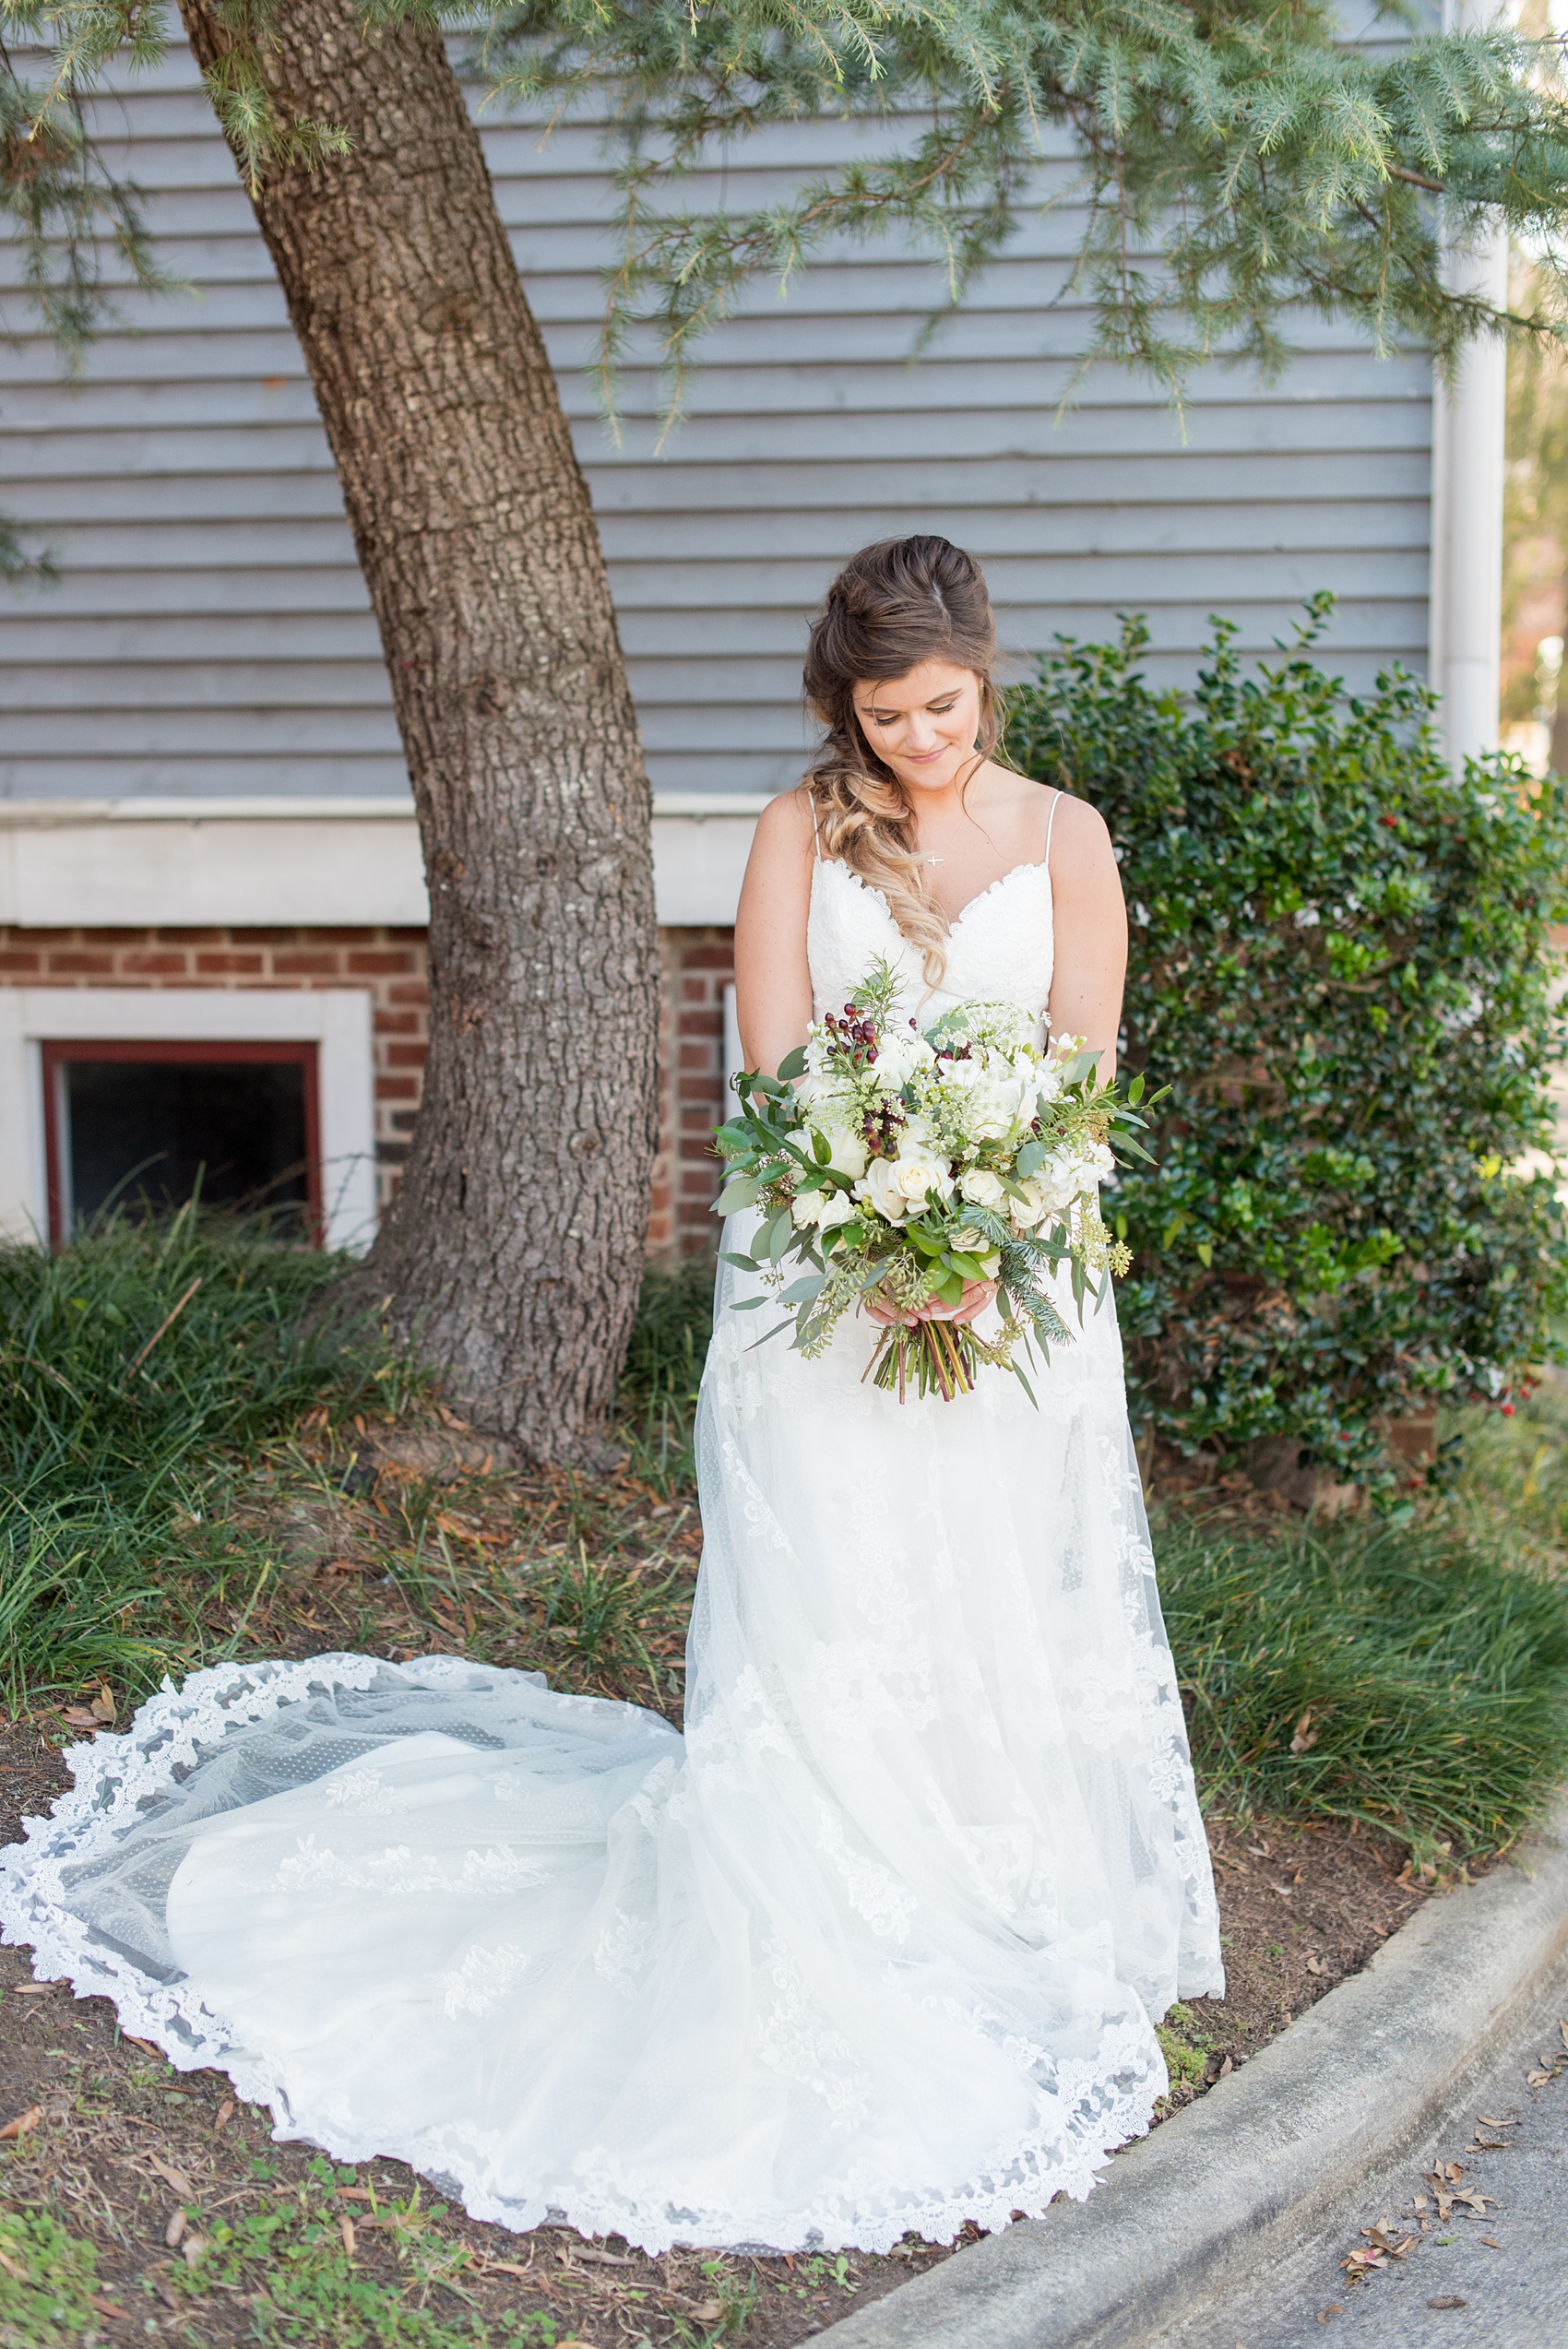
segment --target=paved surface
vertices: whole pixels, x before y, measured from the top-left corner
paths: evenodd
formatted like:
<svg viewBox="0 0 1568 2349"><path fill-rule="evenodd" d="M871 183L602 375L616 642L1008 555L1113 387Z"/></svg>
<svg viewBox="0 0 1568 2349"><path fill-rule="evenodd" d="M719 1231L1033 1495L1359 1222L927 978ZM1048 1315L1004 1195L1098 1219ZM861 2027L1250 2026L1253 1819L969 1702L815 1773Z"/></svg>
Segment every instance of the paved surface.
<svg viewBox="0 0 1568 2349"><path fill-rule="evenodd" d="M1446 2224L1437 2215L1429 2155L1412 2161L1346 2209L1343 2232L1330 2235L1270 2286L1236 2297L1175 2336L1183 2349L1568 2349L1568 2055L1558 2022L1568 2013L1568 1975L1562 1975L1526 2036L1497 2064L1430 2152L1464 2173L1449 2191L1475 2191L1488 2200L1483 2215L1456 2203ZM1339 2263L1353 2249L1375 2248L1360 2229L1390 2221L1385 2232L1395 2243L1415 2236L1413 2248L1360 2283L1350 2284ZM1555 2054L1555 2078L1531 2088L1526 2078ZM1474 2150L1478 2138L1504 2143L1506 2151ZM1435 2299L1460 2300L1463 2307L1433 2307Z"/></svg>

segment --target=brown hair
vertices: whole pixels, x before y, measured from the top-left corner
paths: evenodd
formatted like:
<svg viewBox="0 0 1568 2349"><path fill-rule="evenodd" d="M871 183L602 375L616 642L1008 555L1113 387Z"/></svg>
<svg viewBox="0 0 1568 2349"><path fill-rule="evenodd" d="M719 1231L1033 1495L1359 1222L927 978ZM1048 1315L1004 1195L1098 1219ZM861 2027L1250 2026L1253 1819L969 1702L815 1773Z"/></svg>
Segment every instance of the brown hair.
<svg viewBox="0 0 1568 2349"><path fill-rule="evenodd" d="M972 558L941 536L921 535L873 543L852 557L832 584L811 632L804 670L806 702L826 733L804 783L813 801L823 854L841 860L884 894L900 931L923 952L927 984L935 987L944 976L948 926L926 896L925 869L915 850L912 799L906 788L869 746L854 708L854 687L861 682L892 682L928 659L944 659L977 673L981 692L977 764L995 753L1003 730L1003 703L991 673L996 658L996 625L982 574Z"/></svg>

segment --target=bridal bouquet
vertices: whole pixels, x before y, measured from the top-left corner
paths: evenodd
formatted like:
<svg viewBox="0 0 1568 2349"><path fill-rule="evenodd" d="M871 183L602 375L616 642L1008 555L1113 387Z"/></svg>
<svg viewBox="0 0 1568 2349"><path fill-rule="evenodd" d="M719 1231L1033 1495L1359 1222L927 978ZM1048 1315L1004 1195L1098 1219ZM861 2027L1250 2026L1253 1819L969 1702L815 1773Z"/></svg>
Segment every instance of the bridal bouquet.
<svg viewBox="0 0 1568 2349"><path fill-rule="evenodd" d="M763 1216L751 1255L726 1252L724 1262L764 1276L764 1291L736 1310L776 1302L793 1311L769 1335L794 1325L794 1346L809 1358L821 1353L844 1313L873 1301L904 1317L884 1330L864 1374L885 1391L951 1396L971 1390L981 1363L1011 1369L1035 1400L1015 1350L1032 1335L1045 1349L1070 1337L1045 1282L1066 1261L1080 1317L1092 1278L1124 1273L1131 1257L1100 1219L1097 1183L1115 1164L1110 1142L1146 1157L1126 1131L1140 1126L1141 1077L1123 1093L1096 1082L1097 1057L1069 1038L1040 1052L1027 1014L1004 1003L963 1002L923 1029L894 1017L895 977L880 963L838 1015L829 1012L773 1078L753 1071L735 1079L742 1112L718 1131L727 1175L716 1213L758 1205ZM957 1307L967 1282L996 1281L1001 1333L988 1342L969 1324L915 1316L933 1302Z"/></svg>

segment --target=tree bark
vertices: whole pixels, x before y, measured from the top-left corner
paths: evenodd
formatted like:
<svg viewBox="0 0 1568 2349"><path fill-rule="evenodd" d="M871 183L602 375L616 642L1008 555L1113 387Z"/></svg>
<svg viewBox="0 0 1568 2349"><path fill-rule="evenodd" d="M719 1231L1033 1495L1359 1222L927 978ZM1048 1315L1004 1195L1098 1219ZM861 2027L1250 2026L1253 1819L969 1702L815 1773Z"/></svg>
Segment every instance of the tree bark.
<svg viewBox="0 0 1568 2349"><path fill-rule="evenodd" d="M445 1367L474 1414L542 1459L591 1457L617 1377L641 1273L656 1127L657 969L648 788L596 527L544 348L520 284L476 134L437 31L413 22L364 38L356 0L283 0L261 45L261 65L281 119L344 124L354 143L347 158L271 168L253 201L309 367L378 623L416 801L431 898L432 1038L423 1097L402 1180L366 1267L399 1328ZM204 68L230 48L220 0L180 0L186 32Z"/></svg>

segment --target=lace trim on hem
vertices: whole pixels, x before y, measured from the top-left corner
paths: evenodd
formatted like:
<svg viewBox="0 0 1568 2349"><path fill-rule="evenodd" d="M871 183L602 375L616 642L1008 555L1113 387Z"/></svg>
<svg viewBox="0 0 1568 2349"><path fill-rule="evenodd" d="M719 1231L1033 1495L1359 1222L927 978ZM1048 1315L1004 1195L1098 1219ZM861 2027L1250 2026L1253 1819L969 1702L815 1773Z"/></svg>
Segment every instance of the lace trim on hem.
<svg viewBox="0 0 1568 2349"><path fill-rule="evenodd" d="M159 1982L129 1966L96 1939L65 1901L63 1872L111 1851L147 1799L158 1794L232 1728L255 1728L317 1689L365 1689L388 1670L413 1686L446 1689L485 1669L455 1656L421 1657L407 1667L351 1653L329 1653L299 1662L230 1664L196 1671L178 1690L167 1677L160 1691L143 1703L127 1732L78 1742L64 1751L77 1784L54 1801L50 1816L23 1819L23 1840L0 1855L0 1944L32 1947L39 1978L69 1978L77 1997L110 1996L125 2029L156 2041L178 2070L222 2068L246 2099L274 2105L275 2085L263 2068L234 2050L232 2027L208 2006L189 1981Z"/></svg>
<svg viewBox="0 0 1568 2349"><path fill-rule="evenodd" d="M267 2059L236 2046L233 2028L188 1979L160 1984L99 1942L65 1904L62 1872L111 1849L147 1797L232 1727L256 1727L315 1689L366 1688L386 1669L420 1687L447 1688L485 1671L458 1656L426 1657L398 1667L371 1656L334 1653L298 1663L219 1666L192 1675L179 1691L170 1681L142 1706L128 1732L76 1744L65 1754L77 1783L46 1817L24 1821L25 1840L0 1857L0 1941L31 1948L40 1978L68 1978L77 1997L111 1997L125 2031L155 2042L176 2070L220 2069L243 2098L269 2108L278 2141L305 2137L343 2163L399 2156L453 2190L473 2219L523 2232L550 2219L594 2236L616 2232L654 2256L678 2243L795 2251L821 2248L887 2252L912 2228L927 2240L951 2242L968 2220L989 2230L1007 2224L1013 2210L1063 2192L1082 2201L1115 2148L1146 2130L1158 2085L1149 2074L1147 2037L1136 2029L1114 2035L1093 2066L1097 2108L1078 2125L1031 2130L978 2177L951 2191L893 2203L885 2179L841 2179L824 2208L749 2210L674 2206L640 2180L606 2190L564 2180L519 2198L500 2191L492 2155L445 2131L418 2133L405 2145L357 2134L347 2117L294 2108L285 2081ZM1137 2075L1126 2088L1112 2089L1118 2071Z"/></svg>

